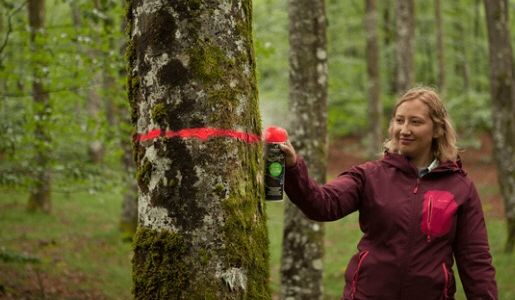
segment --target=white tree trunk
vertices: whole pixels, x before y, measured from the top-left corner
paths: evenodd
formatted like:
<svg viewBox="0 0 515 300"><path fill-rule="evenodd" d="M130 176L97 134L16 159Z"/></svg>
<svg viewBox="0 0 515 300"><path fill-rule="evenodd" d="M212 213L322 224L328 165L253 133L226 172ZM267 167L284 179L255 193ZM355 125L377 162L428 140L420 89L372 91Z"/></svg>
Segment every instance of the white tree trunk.
<svg viewBox="0 0 515 300"><path fill-rule="evenodd" d="M506 252L513 252L515 248L515 89L513 57L508 20L508 2L504 0L500 1L485 1L490 53L490 77L492 104L494 154L499 176L500 189L504 200L508 229L508 236L506 246Z"/></svg>
<svg viewBox="0 0 515 300"><path fill-rule="evenodd" d="M298 153L304 157L310 167L311 175L320 183L325 183L327 151L327 53L325 4L323 0L289 0L290 77L289 96L290 138ZM281 299L310 300L323 299L323 258L324 248L323 241L324 235L323 224L308 220L297 207L287 201L285 207L282 261L281 270Z"/></svg>

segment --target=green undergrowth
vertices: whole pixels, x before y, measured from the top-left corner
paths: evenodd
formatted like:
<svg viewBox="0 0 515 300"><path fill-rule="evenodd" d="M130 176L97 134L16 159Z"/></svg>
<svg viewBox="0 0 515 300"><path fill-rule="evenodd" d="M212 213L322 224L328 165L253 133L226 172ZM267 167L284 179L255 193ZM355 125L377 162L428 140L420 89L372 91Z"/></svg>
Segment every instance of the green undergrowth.
<svg viewBox="0 0 515 300"><path fill-rule="evenodd" d="M130 299L130 272L131 246L123 241L118 228L121 214L122 194L109 191L85 192L81 185L76 185L77 191L73 191L73 184L67 183L69 189L68 193L53 193L51 214L37 213L27 213L26 208L28 193L23 191L0 188L0 252L15 260L0 260L0 299L3 293L16 299L22 295L38 295L33 298L29 296L23 299L93 299L87 297L94 297L98 299Z"/></svg>
<svg viewBox="0 0 515 300"><path fill-rule="evenodd" d="M52 214L29 213L24 210L28 196L27 192L0 187L0 271L0 299L2 294L19 295L29 292L36 296L23 299L41 299L42 292L47 293L46 299L93 299L118 300L130 299L132 245L123 242L118 227L121 211L122 192L108 190L102 190L92 194L77 186L78 192L74 192L74 183L62 182L55 184L67 184L69 193L53 193ZM351 255L355 253L357 242L361 236L356 213L343 220L326 223L325 252L324 299L338 299L341 295L344 284L344 274L346 265ZM512 284L515 273L515 255L502 253L507 229L503 219L488 217L487 224L500 293L499 299L515 299L515 288ZM267 210L270 246L271 287L273 291L273 299L277 299L280 288L280 266L284 202L267 202ZM457 300L466 299L458 282ZM72 295L66 298L57 292Z"/></svg>

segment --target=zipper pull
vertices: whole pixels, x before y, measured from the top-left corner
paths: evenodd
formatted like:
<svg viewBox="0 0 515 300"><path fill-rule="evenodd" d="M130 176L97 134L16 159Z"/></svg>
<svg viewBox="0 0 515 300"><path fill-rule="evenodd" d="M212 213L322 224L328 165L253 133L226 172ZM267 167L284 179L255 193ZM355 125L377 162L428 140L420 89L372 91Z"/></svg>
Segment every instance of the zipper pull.
<svg viewBox="0 0 515 300"><path fill-rule="evenodd" d="M433 199L431 195L429 198L428 208L427 227L427 242L430 243L431 241L431 225L433 210Z"/></svg>
<svg viewBox="0 0 515 300"><path fill-rule="evenodd" d="M413 191L413 194L417 194L419 187L420 182L420 178L417 178L416 185Z"/></svg>
<svg viewBox="0 0 515 300"><path fill-rule="evenodd" d="M448 293L449 281L450 280L448 270L447 272L447 268L445 264L446 263L442 263L442 266L445 278L444 296L444 299L449 299Z"/></svg>

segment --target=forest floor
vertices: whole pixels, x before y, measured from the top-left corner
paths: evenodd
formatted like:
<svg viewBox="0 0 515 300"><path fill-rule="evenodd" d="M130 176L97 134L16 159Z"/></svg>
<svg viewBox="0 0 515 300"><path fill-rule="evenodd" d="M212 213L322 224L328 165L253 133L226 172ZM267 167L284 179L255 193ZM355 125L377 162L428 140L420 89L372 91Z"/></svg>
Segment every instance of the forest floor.
<svg viewBox="0 0 515 300"><path fill-rule="evenodd" d="M5 239L1 235L9 233L0 231L0 279L0 300L38 300L42 299L77 300L93 299L98 300L121 300L130 298L129 288L130 284L130 246L124 245L115 247L110 245L118 238L115 233L117 229L115 224L108 228L104 227L105 234L89 232L86 238L74 238L72 233L64 242L57 238L44 238L30 239L34 229L26 225L16 227L18 238L7 239L7 247L11 247L15 253L34 253L45 257L46 265L53 265L52 269L31 263L16 264L1 262L11 254L5 252ZM481 147L477 149L470 148L461 153L464 169L474 181L479 191L487 218L504 218L503 206L497 184L497 174L492 159L492 149L489 137L485 134L482 138ZM102 286L103 282L91 284L92 281L115 279L117 275L95 274L95 271L81 271L67 265L63 252L72 249L78 253L81 248L92 247L87 243L95 243L96 250L103 251L102 256L111 254L114 258L104 257L100 259L93 249L91 254L74 258L78 260L85 260L83 264L108 264L107 260L123 260L117 264L124 264L118 272L127 278L119 290L127 289L118 294L116 292L107 293ZM328 173L329 178L333 178L345 169L365 161L361 155L364 151L357 138L353 137L346 137L330 143ZM0 189L0 227L7 216L15 210L22 211L24 199L20 198L14 202L2 200L5 194ZM58 219L71 221L71 217L54 213ZM112 239L108 239L107 235L112 235ZM103 239L98 242L98 235ZM14 218L8 222L16 222ZM104 222L99 219L95 222Z"/></svg>

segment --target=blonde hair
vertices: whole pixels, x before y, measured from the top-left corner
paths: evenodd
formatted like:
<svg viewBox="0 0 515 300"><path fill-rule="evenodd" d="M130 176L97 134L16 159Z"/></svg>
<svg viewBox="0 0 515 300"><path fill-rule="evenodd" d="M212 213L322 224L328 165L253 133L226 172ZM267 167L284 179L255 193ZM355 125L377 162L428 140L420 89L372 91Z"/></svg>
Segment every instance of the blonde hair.
<svg viewBox="0 0 515 300"><path fill-rule="evenodd" d="M435 133L437 134L437 138L433 138L432 146L433 156L442 162L458 160L458 148L456 145L456 133L443 102L437 92L430 88L426 87L417 87L407 91L403 96L399 98L394 108L388 131L389 135L388 139L384 143L385 150L391 152L398 152L398 144L394 138L393 127L393 120L397 110L400 105L408 101L419 100L426 104L429 112L429 116L433 123Z"/></svg>

